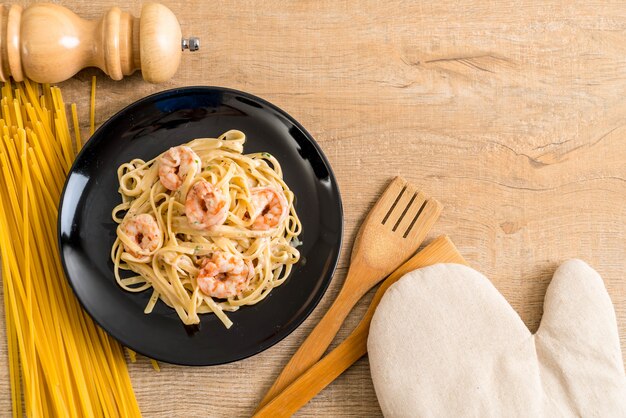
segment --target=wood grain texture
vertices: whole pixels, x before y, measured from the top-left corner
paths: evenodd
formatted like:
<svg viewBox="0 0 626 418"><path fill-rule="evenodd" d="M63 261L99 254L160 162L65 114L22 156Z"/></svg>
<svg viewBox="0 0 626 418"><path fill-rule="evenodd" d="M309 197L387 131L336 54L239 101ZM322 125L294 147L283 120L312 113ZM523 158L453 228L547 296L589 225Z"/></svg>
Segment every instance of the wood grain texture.
<svg viewBox="0 0 626 418"><path fill-rule="evenodd" d="M606 1L457 1L281 1L271 0L191 2L164 1L180 19L183 34L202 37L201 51L183 55L179 73L167 83L149 86L137 74L119 82L99 78L97 119L99 124L131 102L150 93L182 85L219 85L245 90L273 102L299 120L319 142L335 170L344 200L346 241L337 274L322 302L307 321L285 340L256 357L221 367L191 368L163 365L159 374L143 358L130 368L135 389L145 417L249 416L283 366L330 305L345 277L350 247L360 222L391 177L400 174L445 205L443 214L430 235L448 234L469 263L489 277L533 332L539 324L545 290L558 263L575 256L584 259L601 273L616 309L623 354L626 350L626 83L626 2ZM375 417L380 415L366 360L362 359L297 413L302 417L327 416ZM66 101L77 100L83 127L87 126L89 79L96 70L86 70L61 85ZM116 2L108 1L69 1L62 2L84 18L96 19ZM6 416L10 408L6 362L0 356L0 416ZM364 313L372 296L371 291L349 316L337 339L345 338ZM138 16L141 2L132 0L119 6ZM0 334L0 352L6 356L5 335Z"/></svg>

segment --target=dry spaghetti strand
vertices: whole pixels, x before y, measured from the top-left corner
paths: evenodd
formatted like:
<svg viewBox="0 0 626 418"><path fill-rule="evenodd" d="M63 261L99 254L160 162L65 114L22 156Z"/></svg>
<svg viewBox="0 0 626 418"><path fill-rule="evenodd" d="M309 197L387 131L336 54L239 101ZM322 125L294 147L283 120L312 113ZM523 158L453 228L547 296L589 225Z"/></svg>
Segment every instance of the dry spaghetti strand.
<svg viewBox="0 0 626 418"><path fill-rule="evenodd" d="M60 89L27 81L23 83L4 83L1 89L0 112L0 250L5 319L9 358L9 372L13 417L31 416L96 417L141 417L132 387L121 346L95 325L79 305L64 276L59 257L56 238L57 205L67 172L77 152L82 146L76 108L71 106L71 122L68 118ZM95 80L91 94L90 127L93 132L95 105ZM70 125L74 133L72 139Z"/></svg>

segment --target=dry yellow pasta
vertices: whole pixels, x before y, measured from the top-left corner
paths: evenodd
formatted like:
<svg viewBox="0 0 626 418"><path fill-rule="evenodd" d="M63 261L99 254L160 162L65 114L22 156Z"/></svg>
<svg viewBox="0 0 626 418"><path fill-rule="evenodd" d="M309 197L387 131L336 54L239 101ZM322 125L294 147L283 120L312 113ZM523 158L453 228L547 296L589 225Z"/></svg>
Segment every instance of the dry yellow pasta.
<svg viewBox="0 0 626 418"><path fill-rule="evenodd" d="M96 86L96 78L94 75L92 78L91 92L90 103L90 135L94 135L93 134L95 130L95 108Z"/></svg>
<svg viewBox="0 0 626 418"><path fill-rule="evenodd" d="M58 253L56 226L58 203L64 180L81 143L76 107L70 107L75 141L72 136L60 88L26 82L22 83L4 83L1 89L0 112L0 251L11 386L12 416L113 417L139 417L140 413L128 374L122 347L97 326L80 307L64 276ZM95 80L92 86L91 132L94 122Z"/></svg>

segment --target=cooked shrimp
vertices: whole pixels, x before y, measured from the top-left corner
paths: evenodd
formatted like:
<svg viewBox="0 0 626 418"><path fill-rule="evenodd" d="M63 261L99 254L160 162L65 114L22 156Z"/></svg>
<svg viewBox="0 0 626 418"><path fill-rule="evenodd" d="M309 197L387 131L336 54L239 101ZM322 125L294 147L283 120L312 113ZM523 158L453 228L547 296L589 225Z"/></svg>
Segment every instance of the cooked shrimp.
<svg viewBox="0 0 626 418"><path fill-rule="evenodd" d="M162 233L154 217L145 213L125 220L120 226L123 233L140 249L136 250L125 245L126 251L136 257L149 255L158 249L162 242Z"/></svg>
<svg viewBox="0 0 626 418"><path fill-rule="evenodd" d="M197 278L197 282L199 287L202 292L211 297L224 299L240 295L246 288L254 273L254 269L251 262L238 256L222 252L214 252L211 257L203 258L201 262L201 268Z"/></svg>
<svg viewBox="0 0 626 418"><path fill-rule="evenodd" d="M282 190L270 187L259 187L251 190L251 202L254 209L252 228L258 230L266 230L274 227L278 225L284 220L287 215L289 206L286 198Z"/></svg>
<svg viewBox="0 0 626 418"><path fill-rule="evenodd" d="M158 161L159 166L158 171L161 184L168 189L174 191L179 188L190 171L195 167L195 173L201 172L201 161L199 157L190 147L184 146L178 146L171 148L160 157Z"/></svg>
<svg viewBox="0 0 626 418"><path fill-rule="evenodd" d="M230 196L224 193L219 189L216 188L209 182L203 179L194 184L194 185L187 195L185 205L185 210L189 223L193 228L200 229L205 229L214 226L223 224L227 217L230 204Z"/></svg>

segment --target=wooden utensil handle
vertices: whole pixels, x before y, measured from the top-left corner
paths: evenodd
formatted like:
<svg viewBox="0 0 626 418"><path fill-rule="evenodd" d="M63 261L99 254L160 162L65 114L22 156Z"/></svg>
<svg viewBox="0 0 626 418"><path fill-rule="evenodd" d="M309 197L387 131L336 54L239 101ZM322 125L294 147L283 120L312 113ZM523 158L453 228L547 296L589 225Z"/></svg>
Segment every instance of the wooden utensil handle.
<svg viewBox="0 0 626 418"><path fill-rule="evenodd" d="M436 239L392 273L378 289L364 317L350 335L337 347L321 360L316 363L303 373L281 392L257 412L253 417L289 417L341 374L367 352L367 342L370 324L377 306L387 289L394 283L407 273L415 269L438 263L454 263L465 264L463 257L459 254L454 245L447 236L441 236Z"/></svg>
<svg viewBox="0 0 626 418"><path fill-rule="evenodd" d="M368 289L344 285L334 302L323 317L289 361L259 405L259 409L288 386L301 374L321 358L337 333L349 312ZM345 280L346 284L356 282L349 279L351 275L377 274L360 268L351 268Z"/></svg>
<svg viewBox="0 0 626 418"><path fill-rule="evenodd" d="M274 418L289 417L340 375L367 352L367 332L359 332L351 335L330 353L321 360L316 363L256 413L252 418L270 417Z"/></svg>

